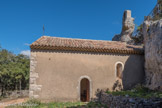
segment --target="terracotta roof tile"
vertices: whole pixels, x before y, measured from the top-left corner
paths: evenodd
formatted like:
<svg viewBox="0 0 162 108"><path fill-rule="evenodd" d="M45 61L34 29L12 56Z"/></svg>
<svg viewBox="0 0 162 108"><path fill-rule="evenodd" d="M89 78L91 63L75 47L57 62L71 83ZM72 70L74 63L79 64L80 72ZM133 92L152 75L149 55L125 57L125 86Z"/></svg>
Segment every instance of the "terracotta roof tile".
<svg viewBox="0 0 162 108"><path fill-rule="evenodd" d="M124 42L111 41L93 40L81 39L63 38L56 37L42 36L42 37L38 39L38 40L34 42L30 45L31 49L46 49L57 50L55 49L64 50L70 50L85 51L102 52L120 53L135 54L143 54L143 47L141 46L129 45Z"/></svg>

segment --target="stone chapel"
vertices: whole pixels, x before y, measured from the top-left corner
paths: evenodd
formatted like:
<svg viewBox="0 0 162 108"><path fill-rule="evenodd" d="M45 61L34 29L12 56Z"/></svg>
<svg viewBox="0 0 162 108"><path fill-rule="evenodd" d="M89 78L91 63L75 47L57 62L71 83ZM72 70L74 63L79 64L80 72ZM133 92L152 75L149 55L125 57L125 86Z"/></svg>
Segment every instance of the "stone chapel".
<svg viewBox="0 0 162 108"><path fill-rule="evenodd" d="M143 82L144 78L144 50L142 46L130 45L125 42L117 41L90 40L86 39L82 39L62 38L58 37L42 36L37 40L30 45L31 50L30 65L30 88L29 92L30 98L34 98L38 99L42 101L60 101L64 102L69 101L79 101L86 102L90 100L95 97L96 91L100 89L107 90L105 89L114 90L129 89L135 85ZM129 16L125 16L132 20L130 17L130 13Z"/></svg>

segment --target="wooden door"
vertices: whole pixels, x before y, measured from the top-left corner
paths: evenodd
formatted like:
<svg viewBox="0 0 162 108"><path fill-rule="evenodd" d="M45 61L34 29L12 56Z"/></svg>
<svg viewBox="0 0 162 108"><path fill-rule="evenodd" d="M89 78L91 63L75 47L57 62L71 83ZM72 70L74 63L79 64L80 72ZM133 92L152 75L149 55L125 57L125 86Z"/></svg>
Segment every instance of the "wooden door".
<svg viewBox="0 0 162 108"><path fill-rule="evenodd" d="M88 79L85 78L81 80L80 89L80 95L81 97L80 98L82 102L86 102L90 101L90 83Z"/></svg>

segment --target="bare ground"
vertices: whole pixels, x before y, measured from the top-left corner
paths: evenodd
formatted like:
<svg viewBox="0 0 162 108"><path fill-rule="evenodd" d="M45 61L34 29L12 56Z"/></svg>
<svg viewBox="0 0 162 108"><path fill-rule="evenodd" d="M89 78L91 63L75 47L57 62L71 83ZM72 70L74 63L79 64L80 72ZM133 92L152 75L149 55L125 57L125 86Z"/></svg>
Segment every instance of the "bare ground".
<svg viewBox="0 0 162 108"><path fill-rule="evenodd" d="M0 101L0 108L5 108L7 106L18 104L20 104L27 101L29 99L27 98L17 98L19 99L6 100Z"/></svg>

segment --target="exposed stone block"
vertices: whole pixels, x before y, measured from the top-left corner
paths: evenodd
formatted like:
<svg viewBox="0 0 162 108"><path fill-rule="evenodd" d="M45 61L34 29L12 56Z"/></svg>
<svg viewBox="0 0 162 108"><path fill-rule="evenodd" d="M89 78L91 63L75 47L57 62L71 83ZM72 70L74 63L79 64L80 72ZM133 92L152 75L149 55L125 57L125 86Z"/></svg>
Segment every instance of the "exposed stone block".
<svg viewBox="0 0 162 108"><path fill-rule="evenodd" d="M30 87L31 87L30 90L35 91L40 91L42 86L41 85L31 84Z"/></svg>
<svg viewBox="0 0 162 108"><path fill-rule="evenodd" d="M39 78L38 73L30 73L30 78L38 78L38 76Z"/></svg>
<svg viewBox="0 0 162 108"><path fill-rule="evenodd" d="M36 84L36 78L30 78L30 84Z"/></svg>
<svg viewBox="0 0 162 108"><path fill-rule="evenodd" d="M40 98L39 97L39 95L34 95L33 97L36 99Z"/></svg>
<svg viewBox="0 0 162 108"><path fill-rule="evenodd" d="M29 97L32 97L33 95L33 91L31 89L29 92Z"/></svg>

